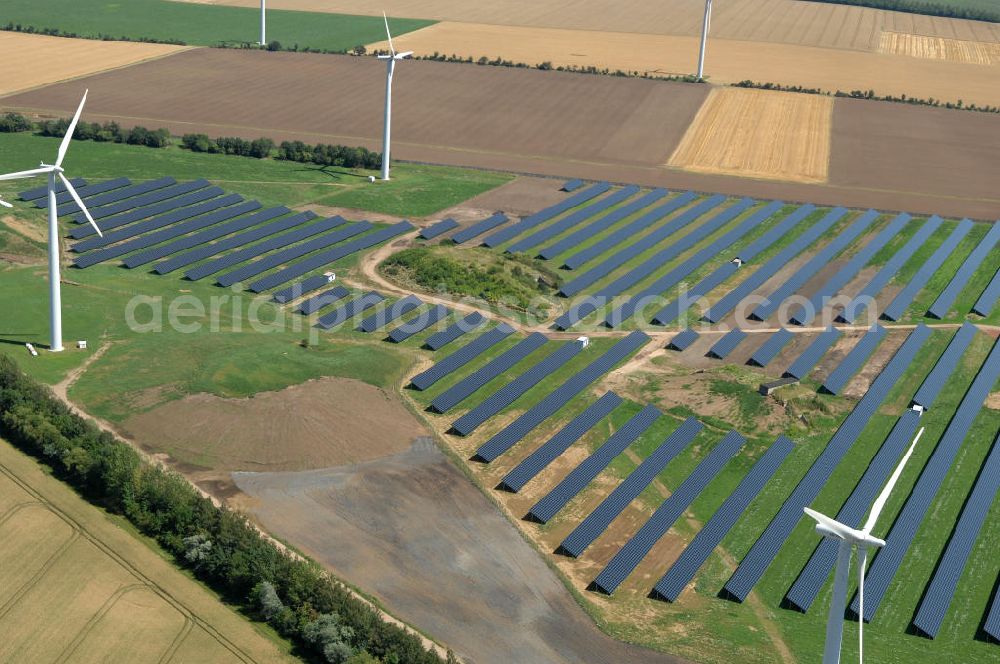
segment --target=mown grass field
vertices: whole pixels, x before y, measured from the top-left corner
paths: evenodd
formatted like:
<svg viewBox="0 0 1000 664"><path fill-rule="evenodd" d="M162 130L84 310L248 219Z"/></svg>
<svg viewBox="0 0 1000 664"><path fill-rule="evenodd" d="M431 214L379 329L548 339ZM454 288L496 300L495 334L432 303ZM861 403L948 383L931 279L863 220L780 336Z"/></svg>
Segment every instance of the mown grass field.
<svg viewBox="0 0 1000 664"><path fill-rule="evenodd" d="M10 24L33 27L37 29L55 29L83 37L139 40L180 41L190 45L213 46L227 44L256 43L259 39L260 11L255 9L162 0L129 0L117 4L93 0L9 0L0 19L0 27ZM385 38L385 28L380 17L268 9L267 14L267 41L278 41L283 46L335 51L344 51ZM435 22L413 19L393 19L390 26L395 34L403 34L430 25Z"/></svg>

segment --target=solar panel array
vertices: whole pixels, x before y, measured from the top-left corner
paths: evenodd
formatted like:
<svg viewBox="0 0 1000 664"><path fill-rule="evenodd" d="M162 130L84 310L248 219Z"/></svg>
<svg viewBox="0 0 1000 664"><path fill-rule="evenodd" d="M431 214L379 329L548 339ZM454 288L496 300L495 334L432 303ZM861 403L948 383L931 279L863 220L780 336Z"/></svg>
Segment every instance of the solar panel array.
<svg viewBox="0 0 1000 664"><path fill-rule="evenodd" d="M574 270L601 254L626 241L632 239L639 233L697 198L697 194L689 191L684 193L645 213L607 236L567 258L562 267ZM670 236L668 232L664 237Z"/></svg>
<svg viewBox="0 0 1000 664"><path fill-rule="evenodd" d="M720 285L739 270L740 266L734 262L728 262L718 268L687 291L664 307L653 316L650 322L660 325L668 325L679 318L696 302Z"/></svg>
<svg viewBox="0 0 1000 664"><path fill-rule="evenodd" d="M1000 642L1000 593L996 593L994 597L986 618L983 625L983 631L994 639Z"/></svg>
<svg viewBox="0 0 1000 664"><path fill-rule="evenodd" d="M777 332L773 333L749 359L748 364L754 365L762 368L767 366L784 348L793 339L793 333L785 328L780 328Z"/></svg>
<svg viewBox="0 0 1000 664"><path fill-rule="evenodd" d="M47 185L33 188L19 193L18 196L22 201L32 201L38 199L47 197L48 189ZM79 190L81 188L87 185L87 181L82 178L68 178L72 185ZM57 194L68 191L60 179L56 181L56 190ZM44 207L48 204L43 203L40 207Z"/></svg>
<svg viewBox="0 0 1000 664"><path fill-rule="evenodd" d="M788 368L783 374L789 376L802 380L812 370L833 344L841 336L841 332L836 328L831 326L817 336L813 341Z"/></svg>
<svg viewBox="0 0 1000 664"><path fill-rule="evenodd" d="M385 326L424 304L415 295L410 295L396 301L389 307L381 310L363 319L359 325L358 330L363 332L370 333Z"/></svg>
<svg viewBox="0 0 1000 664"><path fill-rule="evenodd" d="M977 332L976 325L966 322L953 336L947 347L926 377L911 401L926 410L932 407L937 397L973 339Z"/></svg>
<svg viewBox="0 0 1000 664"><path fill-rule="evenodd" d="M576 247L614 225L623 219L647 207L660 200L669 193L666 189L659 188L645 194L637 199L606 214L568 235L562 239L540 250L537 255L542 259L549 260L560 254Z"/></svg>
<svg viewBox="0 0 1000 664"><path fill-rule="evenodd" d="M829 374L821 387L827 392L834 395L838 394L852 377L868 359L887 334L887 330L876 323L858 342L844 358L838 366Z"/></svg>
<svg viewBox="0 0 1000 664"><path fill-rule="evenodd" d="M837 513L836 520L852 527L860 527L869 508L894 470L899 460L910 445L920 421L920 412L908 409L897 421L848 498ZM838 543L831 540L822 539L786 595L786 600L799 610L807 612L829 577L837 559Z"/></svg>
<svg viewBox="0 0 1000 664"><path fill-rule="evenodd" d="M498 212L484 220L480 221L473 225L454 234L451 239L457 244L462 244L508 221L508 218L502 213Z"/></svg>
<svg viewBox="0 0 1000 664"><path fill-rule="evenodd" d="M277 303L284 304L296 299L306 294L324 287L333 281L333 275L319 274L294 283L284 289L277 291L272 294L272 300Z"/></svg>
<svg viewBox="0 0 1000 664"><path fill-rule="evenodd" d="M575 417L547 441L506 474L500 482L499 487L505 490L516 493L560 455L623 402L622 398L610 390Z"/></svg>
<svg viewBox="0 0 1000 664"><path fill-rule="evenodd" d="M694 330L690 328L686 328L674 336L668 344L667 348L672 350L683 351L695 341L700 335Z"/></svg>
<svg viewBox="0 0 1000 664"><path fill-rule="evenodd" d="M853 323L867 309L869 300L874 299L899 271L903 266L927 241L944 221L936 215L928 219L903 247L896 252L883 266L879 271L859 292L851 302L846 305L838 317L842 322Z"/></svg>
<svg viewBox="0 0 1000 664"><path fill-rule="evenodd" d="M1000 268L998 268L994 275L972 308L972 312L985 317L990 314L998 298L1000 298Z"/></svg>
<svg viewBox="0 0 1000 664"><path fill-rule="evenodd" d="M482 424L518 399L528 390L542 381L567 363L583 349L583 342L573 341L564 344L523 373L519 375L453 422L451 429L460 435L466 436L472 433Z"/></svg>
<svg viewBox="0 0 1000 664"><path fill-rule="evenodd" d="M396 343L401 343L413 336L422 332L448 316L450 312L445 306L438 304L426 311L419 314L415 318L405 322L395 328L389 332L388 337L389 341Z"/></svg>
<svg viewBox="0 0 1000 664"><path fill-rule="evenodd" d="M296 307L296 311L305 315L310 315L329 305L334 303L350 295L350 291L346 288L342 286L337 286L324 292L309 298Z"/></svg>
<svg viewBox="0 0 1000 664"><path fill-rule="evenodd" d="M554 488L528 511L528 518L539 523L546 523L582 490L620 454L655 422L661 415L660 411L652 405L647 405L613 434L596 450L586 459L578 465Z"/></svg>
<svg viewBox="0 0 1000 664"><path fill-rule="evenodd" d="M493 248L498 246L534 227L576 206L586 202L607 191L611 188L610 183L600 182L554 205L526 217L486 238L483 242L485 246Z"/></svg>
<svg viewBox="0 0 1000 664"><path fill-rule="evenodd" d="M451 218L447 218L442 220L422 229L418 235L418 237L425 239L433 239L459 226L458 222Z"/></svg>
<svg viewBox="0 0 1000 664"><path fill-rule="evenodd" d="M774 243L785 238L795 227L816 210L816 205L806 204L798 207L787 215L779 222L751 243L737 251L735 257L746 263L755 258L761 253L769 249Z"/></svg>
<svg viewBox="0 0 1000 664"><path fill-rule="evenodd" d="M514 333L514 329L505 323L501 323L473 340L425 371L418 374L411 379L411 383L417 390L425 390L441 379L464 366L490 348Z"/></svg>
<svg viewBox="0 0 1000 664"><path fill-rule="evenodd" d="M928 310L927 315L940 319L945 317L959 295L977 270L1000 240L1000 224L993 224L982 240L962 263L955 275Z"/></svg>
<svg viewBox="0 0 1000 664"><path fill-rule="evenodd" d="M91 212L96 208L114 203L131 197L135 197L176 184L176 180L171 177L165 177L150 181L127 186L89 198L85 203ZM57 207L57 215L62 216L79 212L80 208L74 201L70 201ZM79 224L87 222L82 222L75 218Z"/></svg>
<svg viewBox="0 0 1000 664"><path fill-rule="evenodd" d="M518 363L540 347L547 343L548 339L543 334L536 332L530 335L473 373L469 375L435 398L430 405L432 411L443 414L489 382Z"/></svg>
<svg viewBox="0 0 1000 664"><path fill-rule="evenodd" d="M126 176L100 182L83 186L75 186L78 195L83 199L102 193L130 185L131 181ZM58 207L67 203L73 201L71 193L63 187L60 181L60 187L56 197L57 211ZM35 201L35 206L39 208L48 209L48 201L47 196L43 194L44 195Z"/></svg>
<svg viewBox="0 0 1000 664"><path fill-rule="evenodd" d="M670 528L722 469L737 453L746 441L737 431L731 431L709 453L657 509L636 533L615 555L593 581L596 590L611 595Z"/></svg>
<svg viewBox="0 0 1000 664"><path fill-rule="evenodd" d="M202 189L209 188L209 181L202 179L191 182L177 184L166 187L137 196L127 198L111 204L99 207L88 207L93 219L98 220L104 219L123 212L135 211L136 212L108 219L102 224L102 228L113 228L147 216L178 207L178 201L168 200ZM79 223L86 223L86 218L80 211L73 218ZM94 232L92 227L86 226L81 229L87 235ZM210 188L213 192L222 192L217 188Z"/></svg>
<svg viewBox="0 0 1000 664"><path fill-rule="evenodd" d="M653 480L678 454L688 447L704 426L694 418L687 418L662 444L647 457L562 541L557 550L558 553L578 558L588 546L603 533L610 524Z"/></svg>
<svg viewBox="0 0 1000 664"><path fill-rule="evenodd" d="M710 348L706 355L713 358L720 359L724 359L748 336L746 332L736 327L725 335Z"/></svg>
<svg viewBox="0 0 1000 664"><path fill-rule="evenodd" d="M914 276L897 294L893 300L881 314L884 319L895 321L899 319L916 296L943 264L973 227L973 223L967 219L963 219L956 227L949 236L922 265Z"/></svg>
<svg viewBox="0 0 1000 664"><path fill-rule="evenodd" d="M639 191L639 186L629 185L590 205L584 207L568 215L554 223L531 235L516 242L506 249L506 253L513 253L527 251L598 214L632 197Z"/></svg>
<svg viewBox="0 0 1000 664"><path fill-rule="evenodd" d="M794 443L786 436L779 436L745 476L737 487L713 515L653 588L653 598L674 602L717 546L764 487L794 448Z"/></svg>
<svg viewBox="0 0 1000 664"><path fill-rule="evenodd" d="M463 335L485 324L487 320L483 315L478 312L473 312L462 319L454 323L447 328L428 337L425 341L424 346L434 351L438 350Z"/></svg>
<svg viewBox="0 0 1000 664"><path fill-rule="evenodd" d="M641 348L649 341L649 337L640 331L635 331L616 342L611 348L570 378L510 424L495 435L478 449L476 455L480 459L490 462L508 450L542 422L547 419L596 380L613 369L617 364Z"/></svg>
<svg viewBox="0 0 1000 664"><path fill-rule="evenodd" d="M858 251L831 277L809 297L808 305L801 305L796 312L792 314L789 320L792 324L805 325L811 322L822 309L827 298L831 297L841 290L850 280L854 278L873 257L902 231L911 218L909 214L903 213L896 216L876 237L866 244Z"/></svg>
<svg viewBox="0 0 1000 664"><path fill-rule="evenodd" d="M932 638L936 636L950 605L960 578L1000 486L1000 436L998 434L963 509L948 544L920 604L913 623L922 632Z"/></svg>
<svg viewBox="0 0 1000 664"><path fill-rule="evenodd" d="M755 290L772 277L834 225L848 212L845 208L839 207L830 211L822 218L814 223L787 246L780 251L712 306L705 315L705 319L716 324Z"/></svg>
<svg viewBox="0 0 1000 664"><path fill-rule="evenodd" d="M755 542L725 586L725 591L741 603L756 584L774 559L780 548L803 515L803 508L812 503L830 476L887 396L889 391L900 379L930 335L930 329L922 325L914 330L872 384L869 390L843 422L759 538Z"/></svg>
<svg viewBox="0 0 1000 664"><path fill-rule="evenodd" d="M870 623L877 611L888 587L909 548L916 533L954 461L959 449L1000 375L1000 342L996 342L930 457L885 540L887 544L879 550L865 578L866 587L865 620ZM857 613L856 601L850 608Z"/></svg>
<svg viewBox="0 0 1000 664"><path fill-rule="evenodd" d="M215 209L224 205L232 205L244 199L234 193L219 199L224 192L220 187L209 187L204 189L148 206L130 210L114 216L99 220L99 225L106 238L99 238L91 225L78 226L70 231L70 236L75 239L85 239L78 245L85 248L105 245L122 237L130 237L146 230L163 226L169 221L192 217L189 206L199 203L205 203L205 209ZM150 220L139 224L133 223L142 220ZM122 206L129 201L123 201Z"/></svg>
<svg viewBox="0 0 1000 664"><path fill-rule="evenodd" d="M361 295L328 313L323 315L317 320L316 327L330 329L343 323L384 300L383 296L373 291Z"/></svg>
<svg viewBox="0 0 1000 664"><path fill-rule="evenodd" d="M413 230L413 226L407 221L401 221L388 227L382 228L304 259L276 272L265 276L250 284L248 288L251 292L259 293L284 284L309 272L319 269L345 257L385 242L403 233Z"/></svg>
<svg viewBox="0 0 1000 664"><path fill-rule="evenodd" d="M751 313L749 318L764 321L779 308L783 301L799 290L804 284L812 278L836 256L872 225L879 216L878 212L870 210L861 215L843 231L821 249L769 295Z"/></svg>

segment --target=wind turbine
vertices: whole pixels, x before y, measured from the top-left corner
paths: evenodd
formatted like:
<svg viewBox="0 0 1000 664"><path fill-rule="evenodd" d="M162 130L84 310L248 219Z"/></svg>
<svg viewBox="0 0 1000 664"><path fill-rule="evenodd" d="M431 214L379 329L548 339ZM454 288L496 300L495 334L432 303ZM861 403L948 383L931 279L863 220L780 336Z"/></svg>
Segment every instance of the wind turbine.
<svg viewBox="0 0 1000 664"><path fill-rule="evenodd" d="M817 522L815 529L817 533L828 539L839 541L834 588L827 625L823 664L839 664L843 629L843 618L845 610L851 549L857 546L859 579L858 584L859 616L864 616L864 581L868 551L870 547L879 548L885 546L885 541L872 536L871 532L897 481L924 431L922 426L874 503L868 518L860 531L852 528L810 508L804 508L805 513ZM863 619L859 619L859 662L863 662Z"/></svg>
<svg viewBox="0 0 1000 664"><path fill-rule="evenodd" d="M14 206L13 205L5 201L1 198L0 199L0 206L2 206L7 208L11 208Z"/></svg>
<svg viewBox="0 0 1000 664"><path fill-rule="evenodd" d="M61 311L59 230L57 220L56 177L61 181L77 205L100 237L104 236L61 167L87 98L86 91L59 147L55 164L49 165L42 162L39 168L30 170L0 175L0 181L28 178L47 174L48 231L50 301L51 337L50 350L56 353L63 350L62 340Z"/></svg>
<svg viewBox="0 0 1000 664"><path fill-rule="evenodd" d="M260 40L259 44L262 46L266 45L266 0L261 0L260 35Z"/></svg>
<svg viewBox="0 0 1000 664"><path fill-rule="evenodd" d="M698 64L697 75L698 81L703 80L704 70L704 65L708 36L710 29L712 6L712 0L706 0L700 49Z"/></svg>
<svg viewBox="0 0 1000 664"><path fill-rule="evenodd" d="M389 181L391 118L391 106L392 80L396 61L410 57L414 52L408 51L397 54L394 48L385 12L383 12L384 19L390 51L390 55L378 55L379 59L386 60L387 65L385 105L384 114L384 128L381 179L385 181Z"/></svg>

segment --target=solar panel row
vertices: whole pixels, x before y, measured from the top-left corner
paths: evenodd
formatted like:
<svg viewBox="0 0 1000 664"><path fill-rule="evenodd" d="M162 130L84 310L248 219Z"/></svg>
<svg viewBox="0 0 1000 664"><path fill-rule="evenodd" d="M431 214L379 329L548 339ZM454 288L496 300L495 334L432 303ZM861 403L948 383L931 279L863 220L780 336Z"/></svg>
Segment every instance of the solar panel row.
<svg viewBox="0 0 1000 664"><path fill-rule="evenodd" d="M839 330L831 326L817 336L815 340L806 348L784 373L785 376L790 376L800 380L804 378L812 370L827 351L842 334Z"/></svg>
<svg viewBox="0 0 1000 664"><path fill-rule="evenodd" d="M862 288L854 299L846 305L837 318L843 322L854 323L868 307L870 303L895 276L906 262L922 247L943 222L941 218L935 215L928 219L906 244L901 248L888 260L874 277Z"/></svg>
<svg viewBox="0 0 1000 664"><path fill-rule="evenodd" d="M563 185L562 190L566 192L571 192L579 188L584 184L582 180L578 179L575 179L568 181Z"/></svg>
<svg viewBox="0 0 1000 664"><path fill-rule="evenodd" d="M724 359L749 335L745 332L737 327L729 332L713 345L706 354L709 357L717 359Z"/></svg>
<svg viewBox="0 0 1000 664"><path fill-rule="evenodd" d="M689 417L655 450L639 464L637 468L602 501L562 542L557 549L557 553L578 558L588 546L603 533L610 524L653 480L678 454L688 447L704 426L697 420Z"/></svg>
<svg viewBox="0 0 1000 664"><path fill-rule="evenodd" d="M343 225L347 221L339 217L332 217L320 220L308 226L298 227L278 235L269 235L261 242L248 246L193 267L185 273L185 277L191 280L198 280L207 276L232 267L278 248L284 247Z"/></svg>
<svg viewBox="0 0 1000 664"><path fill-rule="evenodd" d="M683 351L693 343L700 335L694 330L690 328L686 328L674 336L668 344L667 348L672 350Z"/></svg>
<svg viewBox="0 0 1000 664"><path fill-rule="evenodd" d="M19 193L18 196L22 201L32 201L40 198L47 197L48 188L46 184L42 186L33 188ZM87 185L87 181L82 178L69 178L72 185L78 189ZM65 185L59 180L56 181L56 190L57 194L67 191Z"/></svg>
<svg viewBox="0 0 1000 664"><path fill-rule="evenodd" d="M358 327L359 331L370 333L375 331L400 318L423 304L415 295L410 295L394 302L390 307L383 309L363 319Z"/></svg>
<svg viewBox="0 0 1000 664"><path fill-rule="evenodd" d="M854 443L887 396L889 391L900 379L930 335L930 329L922 325L914 330L872 384L869 390L843 422L761 535L753 545L725 586L725 591L742 603L774 559L781 547L803 515L803 508L812 503L836 467Z"/></svg>
<svg viewBox="0 0 1000 664"><path fill-rule="evenodd" d="M431 410L443 414L489 382L512 367L549 341L543 334L535 332L520 341L515 345L454 385L450 388L436 397L430 405Z"/></svg>
<svg viewBox="0 0 1000 664"><path fill-rule="evenodd" d="M860 216L830 242L822 248L811 258L759 304L751 313L749 318L761 321L765 320L779 308L783 301L799 290L806 282L812 278L836 256L855 240L860 234L869 228L879 216L878 212L871 209Z"/></svg>
<svg viewBox="0 0 1000 664"><path fill-rule="evenodd" d="M935 637L951 604L959 580L1000 486L1000 436L998 434L962 511L948 544L921 602L913 622L916 627L931 638Z"/></svg>
<svg viewBox="0 0 1000 664"><path fill-rule="evenodd" d="M506 253L513 253L525 251L535 247L553 237L632 197L639 191L639 187L632 184L617 191L594 203L572 213L535 233L514 243L506 249Z"/></svg>
<svg viewBox="0 0 1000 664"><path fill-rule="evenodd" d="M798 236L794 241L780 251L712 306L705 316L709 322L717 323L737 306L743 300L801 253L840 220L848 211L840 206L830 211Z"/></svg>
<svg viewBox="0 0 1000 664"><path fill-rule="evenodd" d="M815 211L816 207L810 203L800 206L786 216L761 236L736 253L736 257L745 263L753 259L758 255L768 249L777 241L783 239L801 222Z"/></svg>
<svg viewBox="0 0 1000 664"><path fill-rule="evenodd" d="M499 484L499 488L516 493L560 455L623 402L622 398L610 390L575 417L546 442L529 455L503 477Z"/></svg>
<svg viewBox="0 0 1000 664"><path fill-rule="evenodd" d="M887 589L909 548L916 533L950 469L961 446L991 391L1000 377L1000 340L994 346L961 402L923 470L885 540L887 544L879 550L865 578L866 588L865 621L870 623L877 611ZM856 613L858 609L855 601L850 609Z"/></svg>
<svg viewBox="0 0 1000 664"><path fill-rule="evenodd" d="M502 213L498 212L492 216L454 234L451 239L457 244L462 244L508 221L508 218Z"/></svg>
<svg viewBox="0 0 1000 664"><path fill-rule="evenodd" d="M927 312L929 316L940 319L945 317L957 298L973 275L1000 240L1000 224L993 224L985 236L962 263L953 278L930 307Z"/></svg>
<svg viewBox="0 0 1000 664"><path fill-rule="evenodd" d="M272 301L282 304L289 302L315 290L318 290L333 281L333 275L329 276L325 274L319 274L294 283L286 288L272 294Z"/></svg>
<svg viewBox="0 0 1000 664"><path fill-rule="evenodd" d="M382 243L415 228L407 221L401 221L389 227L385 227L363 236L302 260L279 271L266 276L250 284L249 290L258 293L286 283L311 271L319 269L347 256Z"/></svg>
<svg viewBox="0 0 1000 664"><path fill-rule="evenodd" d="M568 235L562 239L540 250L538 256L548 261L561 253L571 250L609 228L623 219L657 202L668 194L667 190L662 188L651 191L635 200L608 213Z"/></svg>
<svg viewBox="0 0 1000 664"><path fill-rule="evenodd" d="M876 323L866 333L828 376L822 386L825 391L835 395L839 393L851 378L867 361L876 348L886 336L887 330Z"/></svg>
<svg viewBox="0 0 1000 664"><path fill-rule="evenodd" d="M632 239L639 233L697 198L697 194L689 191L681 194L644 214L590 246L568 257L562 267L575 270L597 256L628 240ZM676 228L671 227L657 242L669 236Z"/></svg>
<svg viewBox="0 0 1000 664"><path fill-rule="evenodd" d="M148 217L163 211L176 208L179 202L169 200L209 187L208 180L201 179L195 181L168 186L137 196L99 207L88 207L93 219L98 220L106 219L102 224L102 228L114 228L136 220ZM73 216L74 220L78 223L86 223L86 218L81 211ZM221 188L213 187L214 196L223 193ZM134 213L117 217L121 213L134 210ZM83 229L94 233L93 228L88 226Z"/></svg>
<svg viewBox="0 0 1000 664"><path fill-rule="evenodd" d="M472 433L483 423L517 400L528 390L549 376L567 363L583 349L583 342L573 341L564 344L511 381L504 385L473 408L453 422L451 429L459 435L466 436Z"/></svg>
<svg viewBox="0 0 1000 664"><path fill-rule="evenodd" d="M926 410L932 407L936 399L979 329L967 321L953 336L948 346L939 358L934 367L927 375L911 401Z"/></svg>
<svg viewBox="0 0 1000 664"><path fill-rule="evenodd" d="M648 342L649 337L640 331L634 331L617 342L604 353L566 381L509 425L492 437L477 450L476 457L486 462L491 462L512 447L543 421L552 416L567 403L590 385Z"/></svg>
<svg viewBox="0 0 1000 664"><path fill-rule="evenodd" d="M678 319L694 304L738 271L740 267L736 262L728 262L715 270L709 275L657 312L650 321L654 324L661 325L667 325Z"/></svg>
<svg viewBox="0 0 1000 664"><path fill-rule="evenodd" d="M483 242L486 247L494 248L520 234L570 209L586 202L607 191L612 187L609 182L599 182L554 205L532 214L486 238Z"/></svg>
<svg viewBox="0 0 1000 664"><path fill-rule="evenodd" d="M736 454L745 443L745 438L735 431L731 431L709 453L659 507L640 528L614 556L598 575L592 584L599 591L610 595L648 554L655 544L662 538L694 500Z"/></svg>
<svg viewBox="0 0 1000 664"><path fill-rule="evenodd" d="M439 304L426 311L419 313L416 317L401 324L389 332L388 337L389 341L396 343L401 343L413 336L422 332L448 316L450 312L445 306Z"/></svg>
<svg viewBox="0 0 1000 664"><path fill-rule="evenodd" d="M384 298L378 293L372 291L359 296L343 305L320 317L317 321L316 326L325 329L330 329L339 325L347 321L382 301Z"/></svg>
<svg viewBox="0 0 1000 664"><path fill-rule="evenodd" d="M417 390L425 390L444 377L464 366L490 348L514 333L514 329L505 323L501 323L473 340L450 355L444 358L427 370L418 374L411 379L411 383ZM540 335L544 340L544 335Z"/></svg>
<svg viewBox="0 0 1000 664"><path fill-rule="evenodd" d="M926 285L930 279L939 269L973 227L973 222L963 219L955 228L949 236L922 265L911 280L900 290L892 301L881 314L882 318L893 321L899 320L915 297Z"/></svg>
<svg viewBox="0 0 1000 664"><path fill-rule="evenodd" d="M146 193L174 185L178 182L173 177L165 177L119 188L112 191L94 196L84 202L92 213L94 208L111 204L130 197L137 197ZM77 213L81 211L74 201L57 207L58 216Z"/></svg>
<svg viewBox="0 0 1000 664"><path fill-rule="evenodd" d="M295 311L305 315L310 315L321 309L342 299L350 295L350 291L346 288L342 286L337 286L324 292L309 298L296 307Z"/></svg>
<svg viewBox="0 0 1000 664"><path fill-rule="evenodd" d="M294 228L314 219L318 216L309 210L224 239L214 243L205 244L184 253L176 255L154 266L154 272L162 275L232 249L236 249L266 237ZM215 261L210 262L186 275L189 278L201 278L224 268L227 257L221 257ZM324 221L320 222L323 228L309 229L308 234L318 233L344 223L339 220L331 225ZM239 254L248 258L254 256L253 249L243 251ZM202 276L190 277L196 271Z"/></svg>
<svg viewBox="0 0 1000 664"><path fill-rule="evenodd" d="M831 277L810 296L808 305L801 305L791 316L788 322L799 325L808 325L823 308L827 300L838 292L884 247L901 232L911 218L909 214L903 213L896 216L878 235L859 250Z"/></svg>
<svg viewBox="0 0 1000 664"><path fill-rule="evenodd" d="M215 282L222 286L227 287L276 268L293 260L334 245L361 234L373 228L372 223L365 221L361 221L347 226L342 226L332 232L312 238L300 244L285 248L245 264L234 270L219 275Z"/></svg>
<svg viewBox="0 0 1000 664"><path fill-rule="evenodd" d="M121 236L130 237L145 231L150 223L155 227L162 225L158 216L181 215L181 219L187 217L186 208L205 201L218 206L220 199L215 198L225 193L220 187L207 187L151 205L127 211L101 220L99 225L106 238L100 238L89 224L71 229L70 236L76 239L87 238L88 246L103 246L111 243L107 238L113 229L121 229L113 232ZM241 196L230 193L222 204L228 205L244 200ZM140 223L132 223L147 220Z"/></svg>
<svg viewBox="0 0 1000 664"><path fill-rule="evenodd" d="M256 201L247 201L231 207L221 209L204 216L183 223L169 224L164 228L135 237L115 245L105 247L87 253L79 257L74 261L75 265L82 268L165 242L187 233L212 225L224 220L251 212L260 208L261 204ZM131 268L143 263L135 262L127 266Z"/></svg>
<svg viewBox="0 0 1000 664"><path fill-rule="evenodd" d="M462 319L454 323L447 328L428 337L423 345L429 349L435 351L450 343L465 334L484 325L488 320L478 312L473 312Z"/></svg>
<svg viewBox="0 0 1000 664"><path fill-rule="evenodd" d="M998 298L1000 298L1000 268L998 268L991 280L973 306L972 312L982 316L989 316Z"/></svg>
<svg viewBox="0 0 1000 664"><path fill-rule="evenodd" d="M447 218L442 220L422 229L418 235L418 237L425 239L433 239L459 226L458 222L451 218Z"/></svg>
<svg viewBox="0 0 1000 664"><path fill-rule="evenodd" d="M749 359L748 364L762 368L767 366L784 348L793 338L793 333L785 328L780 328L777 332L773 333Z"/></svg>
<svg viewBox="0 0 1000 664"><path fill-rule="evenodd" d="M131 181L125 177L121 177L80 187L75 187L77 193L86 204L88 198L109 191L122 187L130 185ZM73 200L72 195L63 187L61 193L57 193L56 200L57 208L62 205ZM48 208L48 203L47 196L43 196L35 202L35 206L39 208Z"/></svg>
<svg viewBox="0 0 1000 664"><path fill-rule="evenodd" d="M920 412L908 409L900 417L869 464L852 492L837 513L836 520L852 527L859 527L872 503L886 482L912 440L920 421ZM786 595L786 600L802 612L807 612L829 577L837 559L838 543L831 540L822 539Z"/></svg>
<svg viewBox="0 0 1000 664"><path fill-rule="evenodd" d="M1000 593L996 593L994 597L986 618L983 625L983 631L997 641L1000 641Z"/></svg>
<svg viewBox="0 0 1000 664"><path fill-rule="evenodd" d="M717 546L764 487L794 448L794 443L786 436L779 436L775 441L753 466L737 487L714 514L654 587L652 594L654 598L674 602Z"/></svg>
<svg viewBox="0 0 1000 664"><path fill-rule="evenodd" d="M613 434L595 451L586 459L577 466L553 489L529 510L527 518L540 523L546 523L583 489L619 455L660 417L660 411L652 405L647 405Z"/></svg>

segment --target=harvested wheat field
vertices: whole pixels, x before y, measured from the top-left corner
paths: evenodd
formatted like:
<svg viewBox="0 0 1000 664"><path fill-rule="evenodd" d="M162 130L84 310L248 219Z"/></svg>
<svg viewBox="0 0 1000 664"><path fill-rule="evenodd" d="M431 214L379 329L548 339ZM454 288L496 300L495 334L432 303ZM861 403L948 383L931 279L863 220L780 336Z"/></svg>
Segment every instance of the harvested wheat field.
<svg viewBox="0 0 1000 664"><path fill-rule="evenodd" d="M769 91L733 88L715 88L711 93L669 161L670 166L705 172L808 182L821 182L827 180L830 151L830 136L833 102L832 98L809 95L795 95Z"/></svg>
<svg viewBox="0 0 1000 664"><path fill-rule="evenodd" d="M116 664L217 662L223 664L293 661L244 620L130 534L122 530L97 509L85 503L63 484L42 472L37 464L4 441L0 441L0 542L0 634L0 662L68 662Z"/></svg>
<svg viewBox="0 0 1000 664"><path fill-rule="evenodd" d="M357 463L389 455L409 448L414 439L428 433L396 396L360 381L338 378L323 378L275 392L260 393L249 399L229 399L206 394L191 395L130 418L123 423L124 433L146 447L167 452L175 459L184 463L220 470L289 471Z"/></svg>
<svg viewBox="0 0 1000 664"><path fill-rule="evenodd" d="M979 42L884 31L881 35L878 49L879 53L983 65L1000 64L1000 43Z"/></svg>
<svg viewBox="0 0 1000 664"><path fill-rule="evenodd" d="M4 73L0 81L0 96L122 67L188 50L188 47L171 45L74 39L0 31L0 58L4 63Z"/></svg>

